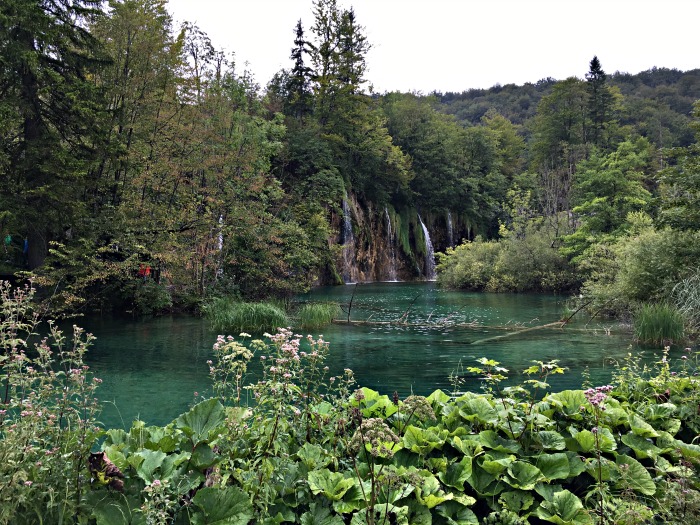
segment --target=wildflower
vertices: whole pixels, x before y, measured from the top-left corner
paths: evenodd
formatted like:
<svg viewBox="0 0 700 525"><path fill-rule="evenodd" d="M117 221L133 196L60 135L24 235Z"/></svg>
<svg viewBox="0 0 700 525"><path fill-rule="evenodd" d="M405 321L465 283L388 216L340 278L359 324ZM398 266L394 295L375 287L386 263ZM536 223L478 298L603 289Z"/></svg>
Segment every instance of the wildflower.
<svg viewBox="0 0 700 525"><path fill-rule="evenodd" d="M593 434L597 434L598 432L598 427L593 427L591 430L591 431Z"/></svg>
<svg viewBox="0 0 700 525"><path fill-rule="evenodd" d="M24 482L24 485L28 487L31 487L33 483L32 481L28 480Z"/></svg>
<svg viewBox="0 0 700 525"><path fill-rule="evenodd" d="M370 446L370 454L375 457L379 456L389 458L394 456L393 445L400 441L398 437L387 425L381 418L371 418L362 422L360 428L357 429L350 442L349 447L351 451L357 452L366 445Z"/></svg>
<svg viewBox="0 0 700 525"><path fill-rule="evenodd" d="M407 398L404 402L404 406L409 410L409 414L415 415L416 418L422 421L427 420L434 420L436 419L434 411L425 397L412 395Z"/></svg>
<svg viewBox="0 0 700 525"><path fill-rule="evenodd" d="M155 479L152 483L152 486L156 487L160 487L162 483L161 482L159 479Z"/></svg>
<svg viewBox="0 0 700 525"><path fill-rule="evenodd" d="M361 390L363 389L357 389L354 394L355 400L359 402L360 402L365 399L365 396L363 391Z"/></svg>

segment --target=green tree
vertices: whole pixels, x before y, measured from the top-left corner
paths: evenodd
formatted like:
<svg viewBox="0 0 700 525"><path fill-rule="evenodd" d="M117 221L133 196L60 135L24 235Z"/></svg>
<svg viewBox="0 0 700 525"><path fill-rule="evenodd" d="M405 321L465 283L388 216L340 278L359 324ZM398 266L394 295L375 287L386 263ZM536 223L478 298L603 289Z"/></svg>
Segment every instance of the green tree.
<svg viewBox="0 0 700 525"><path fill-rule="evenodd" d="M28 267L35 268L42 264L47 253L49 241L62 237L79 218L83 209L80 199L85 190L87 169L97 150L105 140L105 135L99 126L104 107L93 79L95 73L104 62L99 43L86 28L88 22L101 17L100 0L77 0L70 2L54 2L35 0L7 0L0 5L0 112L3 122L0 128L0 208L10 212L14 231L28 237Z"/></svg>
<svg viewBox="0 0 700 525"><path fill-rule="evenodd" d="M597 151L587 160L580 163L574 176L573 203L573 211L580 223L576 232L564 239L567 246L565 253L576 258L585 252L586 248L606 234L619 235L624 234L629 214L634 212L643 211L649 206L652 196L646 187L653 157L653 149L646 139L641 138L634 142L622 142L615 151L606 155Z"/></svg>
<svg viewBox="0 0 700 525"><path fill-rule="evenodd" d="M286 87L285 113L298 119L302 119L310 114L313 110L313 101L311 89L311 81L312 69L306 65L305 56L310 50L310 44L306 41L301 20L299 20L295 28L295 33L294 46L290 57L294 64L286 80Z"/></svg>
<svg viewBox="0 0 700 525"><path fill-rule="evenodd" d="M570 207L570 194L572 178L577 163L587 156L589 147L586 141L586 121L588 97L584 81L573 77L553 85L551 93L541 99L533 124L533 142L532 146L533 170L539 174L539 198L542 211L546 216L554 216Z"/></svg>
<svg viewBox="0 0 700 525"><path fill-rule="evenodd" d="M613 96L607 84L607 76L603 69L597 56L594 56L590 63L589 71L586 75L586 86L589 95L588 106L588 110L590 122L590 137L588 140L594 145L600 148L608 148L607 124L612 118L612 112Z"/></svg>
<svg viewBox="0 0 700 525"><path fill-rule="evenodd" d="M696 142L686 147L668 150L668 161L671 165L662 172L661 200L662 204L660 219L662 223L677 229L693 231L700 231L700 102L695 105L694 114L695 120L691 126L696 134Z"/></svg>

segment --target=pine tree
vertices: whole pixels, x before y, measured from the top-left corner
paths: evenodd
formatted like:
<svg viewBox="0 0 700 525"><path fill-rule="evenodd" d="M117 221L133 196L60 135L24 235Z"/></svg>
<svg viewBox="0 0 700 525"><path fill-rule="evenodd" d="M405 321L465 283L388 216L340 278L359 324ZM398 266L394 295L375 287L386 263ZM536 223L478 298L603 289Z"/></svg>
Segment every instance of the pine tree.
<svg viewBox="0 0 700 525"><path fill-rule="evenodd" d="M301 20L299 20L295 28L295 33L294 46L290 57L294 63L293 67L287 80L286 88L287 92L287 100L285 106L285 112L289 115L302 119L313 111L312 102L312 96L310 87L311 81L312 69L305 64L304 55L310 50L310 44L306 41Z"/></svg>
<svg viewBox="0 0 700 525"><path fill-rule="evenodd" d="M589 142L601 148L607 147L606 127L606 123L610 120L613 98L607 83L607 76L603 69L597 56L594 56L589 65L589 71L586 75L587 89L589 94L588 107L591 128L590 133Z"/></svg>
<svg viewBox="0 0 700 525"><path fill-rule="evenodd" d="M31 268L39 266L46 255L49 241L57 238L72 225L81 208L79 200L88 162L92 159L97 145L105 137L95 125L101 122L102 103L91 76L103 63L99 45L86 28L87 22L101 16L100 0L75 0L69 3L50 0L4 0L0 5L0 114L5 120L0 131L0 207L9 212L15 233L28 238L27 264Z"/></svg>

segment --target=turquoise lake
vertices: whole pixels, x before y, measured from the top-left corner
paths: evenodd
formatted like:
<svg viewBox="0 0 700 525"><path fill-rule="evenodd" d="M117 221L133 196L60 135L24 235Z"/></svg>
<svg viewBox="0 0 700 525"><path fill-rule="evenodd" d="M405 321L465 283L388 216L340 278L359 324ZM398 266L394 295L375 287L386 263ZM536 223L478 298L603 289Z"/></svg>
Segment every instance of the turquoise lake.
<svg viewBox="0 0 700 525"><path fill-rule="evenodd" d="M451 391L450 374L475 363L480 356L494 359L510 370L513 381L523 380L520 372L536 360L556 360L569 371L550 380L553 390L581 387L582 373L587 368L595 385L608 382L617 362L633 349L630 333L614 329L613 323L578 315L564 328L548 328L515 334L502 328L528 328L557 321L567 316L566 297L529 294L492 294L445 291L430 283L377 283L320 288L297 298L298 301L335 301L343 306L345 319L351 299L350 319L367 323L329 325L320 331L330 344L329 373L333 375L352 368L359 384L387 394L397 391L402 397L413 393L425 395L438 388ZM206 396L210 389L207 361L217 334L205 319L190 317L162 317L142 320L106 319L81 319L79 324L97 337L86 359L95 375L104 380L97 394L104 405L101 419L107 426L127 426L137 417L149 424L168 424L195 401L195 393ZM478 378L465 376L464 389L478 391L481 384ZM254 358L251 381L259 370L259 362ZM646 349L645 353L651 357L657 349Z"/></svg>

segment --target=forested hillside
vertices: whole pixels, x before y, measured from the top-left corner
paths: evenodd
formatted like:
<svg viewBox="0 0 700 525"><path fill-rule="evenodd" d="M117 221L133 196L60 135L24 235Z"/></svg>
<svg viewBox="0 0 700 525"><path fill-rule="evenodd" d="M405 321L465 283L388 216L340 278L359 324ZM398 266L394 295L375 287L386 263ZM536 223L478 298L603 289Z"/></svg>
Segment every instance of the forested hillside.
<svg viewBox="0 0 700 525"><path fill-rule="evenodd" d="M624 297L626 309L635 301L668 298L676 284L690 277L698 256L698 160L692 107L700 97L700 70L684 72L659 68L636 74L605 74L603 56L581 66L581 77L444 94L373 93L367 85L366 57L371 45L352 8L327 0L309 2L315 19L310 28L290 19L289 65L262 86L193 23L176 28L164 2L149 0L78 1L57 4L32 0L17 0L0 5L0 225L6 251L1 273L32 272L50 308L77 311L116 309L144 313L195 306L206 296L287 297L316 283L341 283L344 279L425 278L431 264L429 246L452 253L441 262L444 284L477 289L583 291L608 309L611 296ZM619 254L649 249L672 257L665 267L626 269ZM638 290L634 275L654 274L660 281ZM464 261L471 257L492 262L487 273ZM632 259L655 260L642 254Z"/></svg>

